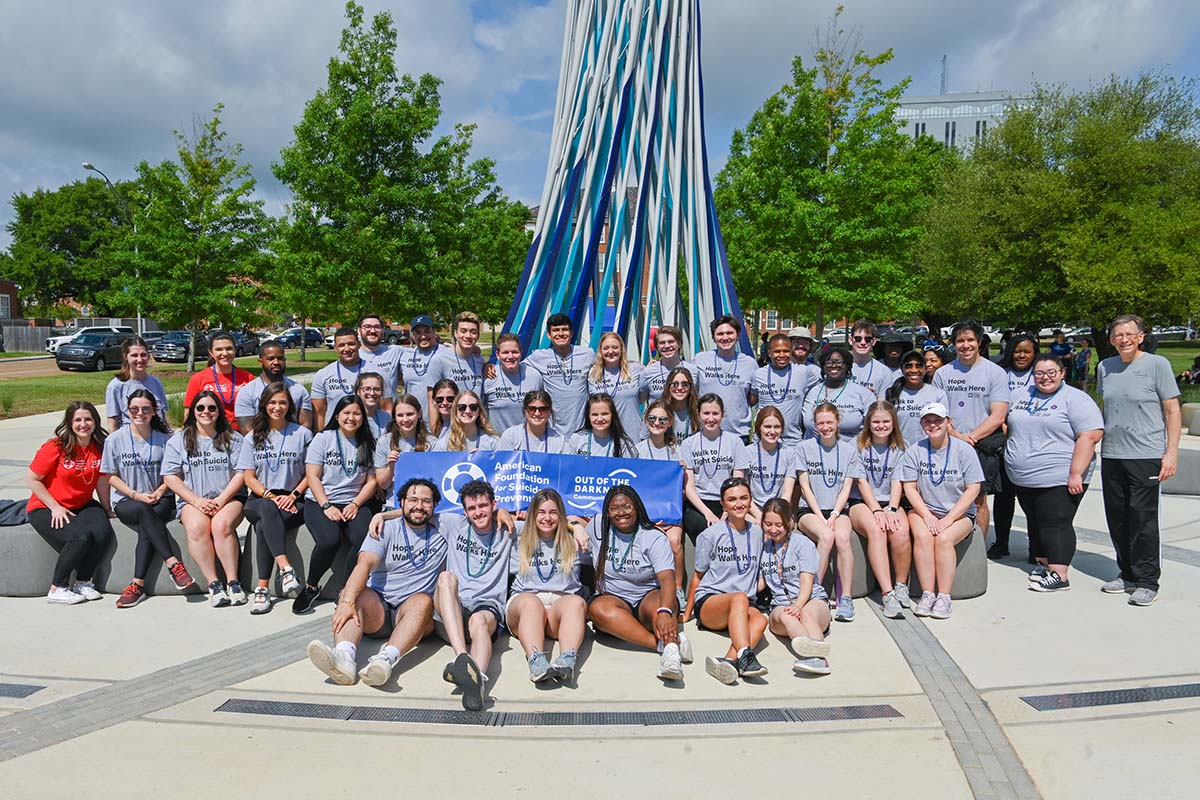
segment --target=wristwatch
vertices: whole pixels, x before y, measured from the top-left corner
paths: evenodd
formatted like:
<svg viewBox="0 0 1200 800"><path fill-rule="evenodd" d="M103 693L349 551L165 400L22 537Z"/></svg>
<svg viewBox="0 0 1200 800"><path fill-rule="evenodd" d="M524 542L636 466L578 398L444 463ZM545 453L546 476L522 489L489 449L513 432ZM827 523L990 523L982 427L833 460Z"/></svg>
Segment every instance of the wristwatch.
<svg viewBox="0 0 1200 800"><path fill-rule="evenodd" d="M324 511L332 507L332 503L328 501L320 504L320 509Z"/></svg>
<svg viewBox="0 0 1200 800"><path fill-rule="evenodd" d="M300 498L302 494L299 489L295 489L297 490L294 490L290 493L293 497L298 499Z"/></svg>

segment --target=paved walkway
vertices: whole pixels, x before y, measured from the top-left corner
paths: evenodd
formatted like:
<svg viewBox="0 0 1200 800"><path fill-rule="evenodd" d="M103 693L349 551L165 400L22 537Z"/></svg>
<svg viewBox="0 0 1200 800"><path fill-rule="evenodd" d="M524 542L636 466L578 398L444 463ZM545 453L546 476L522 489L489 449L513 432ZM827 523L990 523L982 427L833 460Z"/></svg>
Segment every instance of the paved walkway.
<svg viewBox="0 0 1200 800"><path fill-rule="evenodd" d="M769 636L760 658L771 671L764 679L723 687L692 664L682 685L667 686L654 679L656 656L588 636L576 686L545 689L529 684L519 644L502 638L492 665L491 705L482 715L466 714L439 675L449 649L430 640L402 660L402 671L381 689L335 686L308 664L303 647L313 636L328 637L329 603L307 618L294 617L285 604L266 616L251 617L245 608L213 610L195 598L151 598L135 610L117 611L109 599L79 607L52 607L39 599L0 598L5 635L0 657L0 792L15 799L61 796L64 791L163 791L183 785L188 793L341 797L379 790L382 765L394 764L392 790L461 797L562 794L582 798L717 796L731 793L800 792L825 797L920 796L924 798L1193 797L1200 775L1194 744L1200 736L1200 644L1194 634L1200 595L1200 498L1164 497L1164 589L1156 606L1139 610L1097 590L1114 572L1098 490L1086 495L1079 515L1080 541L1070 592L1044 596L1028 591L1022 557L991 565L987 595L957 603L950 621L883 620L874 601L860 601L857 621L833 626L830 677L796 677L785 644ZM27 459L58 419L46 415L1 423L0 495L16 495ZM698 661L725 648L725 639L689 626ZM1024 556L1023 519L1017 515L1014 555ZM375 650L368 641L360 651L360 662Z"/></svg>

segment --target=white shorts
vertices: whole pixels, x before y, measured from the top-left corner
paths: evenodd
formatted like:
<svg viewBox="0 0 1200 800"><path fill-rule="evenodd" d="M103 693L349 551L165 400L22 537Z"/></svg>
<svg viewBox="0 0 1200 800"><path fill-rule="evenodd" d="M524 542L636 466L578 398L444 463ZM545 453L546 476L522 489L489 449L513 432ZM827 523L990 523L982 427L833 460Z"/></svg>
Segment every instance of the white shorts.
<svg viewBox="0 0 1200 800"><path fill-rule="evenodd" d="M506 603L505 614L507 620L511 612L511 608L513 601L517 598L527 594L531 594L537 597L542 603L545 609L549 610L554 603L561 597L569 596L569 593L558 591L540 591L538 592L518 592L513 594Z"/></svg>

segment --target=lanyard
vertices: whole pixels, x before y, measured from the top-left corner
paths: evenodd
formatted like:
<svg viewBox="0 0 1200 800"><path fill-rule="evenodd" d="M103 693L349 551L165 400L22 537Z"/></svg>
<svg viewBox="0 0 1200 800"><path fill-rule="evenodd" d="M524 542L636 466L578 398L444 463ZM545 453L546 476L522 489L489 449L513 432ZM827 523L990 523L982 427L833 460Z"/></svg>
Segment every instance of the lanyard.
<svg viewBox="0 0 1200 800"><path fill-rule="evenodd" d="M343 436L340 430L334 431L337 442L339 457L341 464L341 470L346 477L352 477L357 473L358 469L357 449L354 450L355 454L355 459L352 465L348 469L344 451L343 453L342 442Z"/></svg>
<svg viewBox="0 0 1200 800"><path fill-rule="evenodd" d="M739 575L745 574L750 568L751 555L750 534L750 526L747 522L745 532L746 546L746 564L744 568L741 565L741 560L738 554L733 529L727 519L725 523L729 539L730 546L733 551L733 559Z"/></svg>
<svg viewBox="0 0 1200 800"><path fill-rule="evenodd" d="M840 464L840 458L841 442L836 439L833 448L836 458L833 473L831 478L828 471L825 467L824 456L826 450L818 438L817 446L822 475L822 481L827 488L832 488L837 485L841 475Z"/></svg>
<svg viewBox="0 0 1200 800"><path fill-rule="evenodd" d="M757 452L759 472L758 480L764 494L771 494L774 490L779 481L779 474L778 469L782 446L779 442L776 443L775 457L772 472L772 481L769 488L764 480L765 472L762 460L763 449L760 441L756 447Z"/></svg>
<svg viewBox="0 0 1200 800"><path fill-rule="evenodd" d="M617 536L614 525L614 532L611 534L609 552L609 557L614 570L623 574L625 565L627 562L638 531L636 527L631 534L623 556L619 565L616 560L616 552Z"/></svg>
<svg viewBox="0 0 1200 800"><path fill-rule="evenodd" d="M540 580L544 583L548 583L557 570L558 565L556 556L557 554L553 544L551 549L552 555L550 559L550 571L547 575L542 573L540 560L538 557L542 551L542 543L539 537L539 551L534 553L534 565Z"/></svg>
<svg viewBox="0 0 1200 800"><path fill-rule="evenodd" d="M701 468L704 475L710 479L714 478L720 469L720 458L724 431L723 428L718 437L716 450L712 452L712 461L715 465L710 473L707 463L701 463ZM701 433L700 452L707 462L709 452L704 446L704 434Z"/></svg>
<svg viewBox="0 0 1200 800"><path fill-rule="evenodd" d="M924 443L927 453L929 478L932 485L937 486L941 485L945 479L950 458L951 443L952 439L947 437L946 450L946 459L942 469L941 474L938 478L934 479L934 466L933 451L930 439L926 439Z"/></svg>
<svg viewBox="0 0 1200 800"><path fill-rule="evenodd" d="M222 388L220 378L221 376L214 363L210 368L214 378L214 388L226 409L231 408L235 398L237 385L236 380L237 374L237 370L236 366L231 365L230 384L230 389L229 396L226 397Z"/></svg>
<svg viewBox="0 0 1200 800"><path fill-rule="evenodd" d="M782 394L777 397L773 389L772 381L772 377L775 371L772 366L767 366L767 378L766 385L768 398L774 403L781 403L787 398L795 369L789 367L787 371L787 381Z"/></svg>
<svg viewBox="0 0 1200 800"><path fill-rule="evenodd" d="M473 531L473 526L468 522L466 562L468 576L472 578L479 578L485 573L490 562L493 556L493 552L489 544L485 549L486 555L482 564L478 572L472 572L470 565L471 555L471 543ZM489 539L494 537L495 529L493 526L488 533Z"/></svg>
<svg viewBox="0 0 1200 800"><path fill-rule="evenodd" d="M402 534L407 550L407 558L414 568L420 569L424 568L428 561L431 547L430 536L431 528L427 523L423 533L425 544L422 561L418 564L413 555L413 546L409 539L406 520L401 516L401 528Z"/></svg>

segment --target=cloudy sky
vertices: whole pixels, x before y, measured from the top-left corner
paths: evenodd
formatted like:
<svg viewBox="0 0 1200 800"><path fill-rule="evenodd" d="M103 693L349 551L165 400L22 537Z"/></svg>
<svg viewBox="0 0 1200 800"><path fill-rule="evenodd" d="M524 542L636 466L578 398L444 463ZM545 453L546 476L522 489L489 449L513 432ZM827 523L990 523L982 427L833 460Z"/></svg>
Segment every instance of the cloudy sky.
<svg viewBox="0 0 1200 800"><path fill-rule="evenodd" d="M280 214L288 196L269 171L309 98L322 85L344 21L343 4L329 0L128 0L36 2L0 0L0 198L0 248L7 247L12 193L56 186L86 176L79 163L90 160L116 180L132 177L138 160L156 161L174 155L173 129L191 129L193 116L225 103L225 127L231 139L242 143L269 211ZM941 55L949 55L951 91L1026 90L1033 80L1082 86L1104 75L1159 68L1179 76L1200 75L1200 3L1190 0L844 0L846 25L861 27L863 47L873 53L891 46L896 56L882 76L892 82L911 76L910 95L938 93ZM443 79L444 122L476 122L476 153L496 160L501 183L511 196L532 204L540 198L552 120L565 5L578 0L366 0L367 13L389 10L399 34L397 68L412 73L432 72ZM710 157L714 171L723 165L731 133L788 78L792 56L811 53L815 30L837 5L830 0L701 0Z"/></svg>

